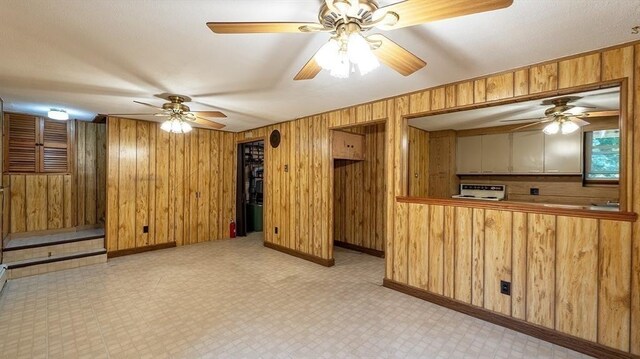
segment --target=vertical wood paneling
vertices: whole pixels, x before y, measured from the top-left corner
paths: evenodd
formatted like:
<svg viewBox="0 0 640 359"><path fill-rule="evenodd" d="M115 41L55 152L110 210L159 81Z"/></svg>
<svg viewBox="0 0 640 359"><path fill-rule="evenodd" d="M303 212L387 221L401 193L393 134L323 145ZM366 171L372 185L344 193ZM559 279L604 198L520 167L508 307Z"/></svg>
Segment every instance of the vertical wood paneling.
<svg viewBox="0 0 640 359"><path fill-rule="evenodd" d="M561 61L559 62L558 69L558 78L559 88L565 88L578 86L593 83L600 81L601 71L601 66L600 53L593 54Z"/></svg>
<svg viewBox="0 0 640 359"><path fill-rule="evenodd" d="M47 184L47 203L46 207L47 215L47 229L56 229L63 228L64 205L63 201L64 193L64 188L63 175L53 175L49 176L46 176Z"/></svg>
<svg viewBox="0 0 640 359"><path fill-rule="evenodd" d="M500 282L503 280L508 282L512 281L511 275L512 249L512 213L506 211L486 210L485 215L485 254L484 283L484 308L507 315L511 315L511 296L500 293Z"/></svg>
<svg viewBox="0 0 640 359"><path fill-rule="evenodd" d="M455 261L455 208L448 206L444 208L444 225L443 248L443 269L444 273L443 278L443 294L448 297L453 298L454 294Z"/></svg>
<svg viewBox="0 0 640 359"><path fill-rule="evenodd" d="M609 221L601 220L599 230L599 245L598 292L598 342L623 351L629 351L630 309L630 279L631 255L630 251L631 245L631 224L624 222Z"/></svg>
<svg viewBox="0 0 640 359"><path fill-rule="evenodd" d="M87 211L85 207L86 205L86 182L85 169L88 167L86 159L86 128L91 125L85 122L78 121L76 124L77 137L76 135L76 170L79 175L77 176L76 201L77 221L78 225L84 225L86 222L86 215Z"/></svg>
<svg viewBox="0 0 640 359"><path fill-rule="evenodd" d="M409 204L408 211L409 228L411 228L408 237L408 268L411 268L408 273L408 284L415 287L427 290L428 289L429 241L429 206L425 205Z"/></svg>
<svg viewBox="0 0 640 359"><path fill-rule="evenodd" d="M446 104L446 95L444 86L439 88L433 89L431 92L431 102L430 104L431 110L437 110L445 108Z"/></svg>
<svg viewBox="0 0 640 359"><path fill-rule="evenodd" d="M458 84L456 88L456 105L459 106L469 105L474 103L474 82L471 81Z"/></svg>
<svg viewBox="0 0 640 359"><path fill-rule="evenodd" d="M513 87L514 80L513 73L509 72L504 74L493 76L486 79L486 100L489 101L498 100L506 98L513 97L514 93L514 85Z"/></svg>
<svg viewBox="0 0 640 359"><path fill-rule="evenodd" d="M119 214L118 217L118 249L122 249L135 248L135 208L136 190L134 185L136 178L136 120L119 119L119 124L119 161L118 190L119 188L117 210Z"/></svg>
<svg viewBox="0 0 640 359"><path fill-rule="evenodd" d="M85 224L97 224L97 179L96 172L98 160L102 161L104 159L97 159L97 152L96 129L98 125L92 123L85 126L85 166L84 170L85 180L85 186L84 190L85 202L84 209L86 213L84 217Z"/></svg>
<svg viewBox="0 0 640 359"><path fill-rule="evenodd" d="M435 293L444 294L444 242L445 214L443 206L430 206L429 215L429 230L428 251L429 255L428 268L428 290Z"/></svg>
<svg viewBox="0 0 640 359"><path fill-rule="evenodd" d="M474 103L482 103L486 101L486 79L481 79L474 81Z"/></svg>
<svg viewBox="0 0 640 359"><path fill-rule="evenodd" d="M27 223L26 228L27 232L36 231L47 230L47 203L41 203L47 200L47 175L28 175L25 182L26 190L26 209Z"/></svg>
<svg viewBox="0 0 640 359"><path fill-rule="evenodd" d="M27 230L26 192L26 180L25 175L12 175L10 178L10 224L12 232L26 232Z"/></svg>
<svg viewBox="0 0 640 359"><path fill-rule="evenodd" d="M598 293L597 288L598 272L594 269L598 267L598 224L596 219L584 219L559 216L557 220L556 277L556 302L555 329L568 334L592 341L597 341L597 309Z"/></svg>
<svg viewBox="0 0 640 359"><path fill-rule="evenodd" d="M455 207L455 224L454 228L455 232L455 263L454 298L467 303L471 303L472 283L472 270L473 232L473 211L471 208Z"/></svg>
<svg viewBox="0 0 640 359"><path fill-rule="evenodd" d="M421 91L423 92L414 93L409 96L410 107L409 112L412 114L429 111L431 108L431 96L430 98L431 92L429 91Z"/></svg>
<svg viewBox="0 0 640 359"><path fill-rule="evenodd" d="M640 356L640 221L636 221L632 226L632 240L631 289L631 317L630 352ZM635 60L634 69L634 78L632 92L634 98L633 107L634 110L632 118L633 126L628 127L633 129L632 141L628 141L629 149L633 153L638 152L638 147L640 143L640 44L634 46L634 56ZM640 213L640 199L637 197L640 193L640 156L635 155L631 157L631 166L628 166L628 176L632 177L632 183L631 199L629 203L633 212Z"/></svg>
<svg viewBox="0 0 640 359"><path fill-rule="evenodd" d="M529 93L533 94L536 93L555 90L558 88L558 67L557 63L551 63L531 67L529 70Z"/></svg>
<svg viewBox="0 0 640 359"><path fill-rule="evenodd" d="M107 163L107 218L105 231L107 248L108 251L113 251L118 249L119 217L119 176L119 171L120 165L119 161L120 139L119 131L120 119L111 117L107 119L107 155L108 153Z"/></svg>
<svg viewBox="0 0 640 359"><path fill-rule="evenodd" d="M149 244L149 233L143 233L143 227L149 224L148 218L149 210L148 196L149 190L149 139L150 123L140 121L136 123L137 132L136 135L136 144L135 148L136 154L136 179L135 183L136 189L136 208L135 243L136 247L141 247Z"/></svg>
<svg viewBox="0 0 640 359"><path fill-rule="evenodd" d="M551 215L529 214L527 222L527 255L526 320L533 323L550 328L554 328L555 318L555 292L556 228L556 217Z"/></svg>
<svg viewBox="0 0 640 359"><path fill-rule="evenodd" d="M478 306L484 306L484 239L485 235L484 231L485 219L485 211L482 209L473 209L472 242L472 304Z"/></svg>
<svg viewBox="0 0 640 359"><path fill-rule="evenodd" d="M529 78L528 80L529 73L528 69L522 69L514 72L514 96L521 96L529 94Z"/></svg>
<svg viewBox="0 0 640 359"><path fill-rule="evenodd" d="M512 223L512 273L511 278L512 316L518 319L526 320L526 304L527 248L527 214L517 212L513 212Z"/></svg>
<svg viewBox="0 0 640 359"><path fill-rule="evenodd" d="M408 220L407 212L408 214L407 204L399 203L396 210L398 216L397 220L395 237L394 238L395 242L393 254L394 259L393 264L394 264L393 271L393 279L401 283L407 283L407 277L408 271L407 262L408 242L407 237L408 233L407 218ZM431 252L432 247L430 247L428 252ZM430 243L432 241L430 232ZM429 270L429 274L431 274L431 267ZM430 277L429 282L430 284L432 282ZM430 229L435 227L434 225Z"/></svg>

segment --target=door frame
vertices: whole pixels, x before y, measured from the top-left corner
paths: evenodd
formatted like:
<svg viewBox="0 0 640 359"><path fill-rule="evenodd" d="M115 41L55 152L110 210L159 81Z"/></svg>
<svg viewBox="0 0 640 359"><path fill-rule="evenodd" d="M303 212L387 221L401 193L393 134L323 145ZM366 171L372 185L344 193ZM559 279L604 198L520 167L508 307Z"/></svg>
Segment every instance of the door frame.
<svg viewBox="0 0 640 359"><path fill-rule="evenodd" d="M244 206L242 195L243 191L241 191L244 185L244 154L243 150L245 144L262 141L264 145L263 176L263 225L264 225L266 202L267 197L265 194L267 190L266 181L267 171L266 161L267 163L267 143L265 135L258 137L236 141L236 151L237 155L236 164L236 214L235 218L236 224L236 232L237 236L247 236L246 225L246 209ZM242 232L239 230L242 225Z"/></svg>

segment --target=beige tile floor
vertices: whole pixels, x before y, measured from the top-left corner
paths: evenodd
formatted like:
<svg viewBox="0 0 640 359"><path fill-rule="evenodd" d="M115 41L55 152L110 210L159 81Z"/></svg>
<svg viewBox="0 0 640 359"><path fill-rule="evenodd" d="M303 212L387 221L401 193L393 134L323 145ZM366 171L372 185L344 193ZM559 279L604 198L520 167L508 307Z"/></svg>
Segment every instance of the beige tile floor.
<svg viewBox="0 0 640 359"><path fill-rule="evenodd" d="M382 287L384 260L336 248L336 267L326 268L263 247L259 235L249 238L212 242L112 259L108 263L9 281L0 298L0 358L197 358L201 357L339 358L368 357L397 358L578 358L577 353Z"/></svg>

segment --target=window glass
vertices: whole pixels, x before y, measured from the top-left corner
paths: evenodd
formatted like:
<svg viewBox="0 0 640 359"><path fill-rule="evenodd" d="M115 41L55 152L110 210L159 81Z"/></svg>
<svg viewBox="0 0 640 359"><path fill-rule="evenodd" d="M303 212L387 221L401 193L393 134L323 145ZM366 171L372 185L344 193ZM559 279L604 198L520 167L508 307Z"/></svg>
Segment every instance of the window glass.
<svg viewBox="0 0 640 359"><path fill-rule="evenodd" d="M619 180L620 160L620 132L617 128L610 130L603 130L588 132L586 138L587 171L586 176L586 180L604 180L608 181L615 180Z"/></svg>

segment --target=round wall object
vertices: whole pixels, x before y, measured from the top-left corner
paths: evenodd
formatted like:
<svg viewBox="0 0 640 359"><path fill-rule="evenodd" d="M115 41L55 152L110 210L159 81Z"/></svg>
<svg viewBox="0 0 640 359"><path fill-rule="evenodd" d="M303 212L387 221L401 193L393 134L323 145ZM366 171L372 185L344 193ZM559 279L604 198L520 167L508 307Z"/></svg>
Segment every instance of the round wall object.
<svg viewBox="0 0 640 359"><path fill-rule="evenodd" d="M271 132L270 137L270 143L272 147L272 148L276 148L279 146L281 138L280 132L277 130L275 130Z"/></svg>

